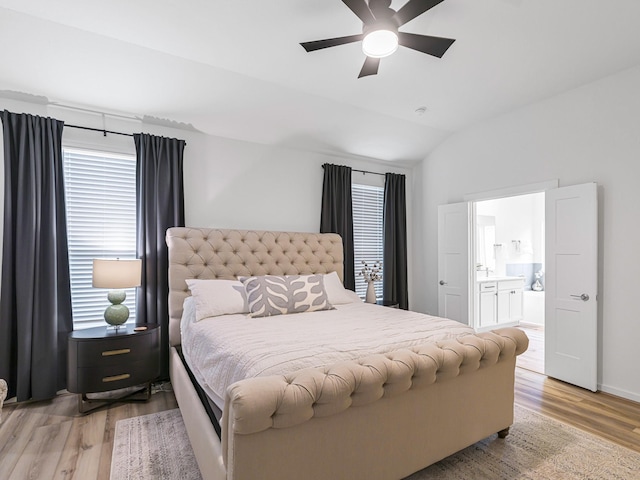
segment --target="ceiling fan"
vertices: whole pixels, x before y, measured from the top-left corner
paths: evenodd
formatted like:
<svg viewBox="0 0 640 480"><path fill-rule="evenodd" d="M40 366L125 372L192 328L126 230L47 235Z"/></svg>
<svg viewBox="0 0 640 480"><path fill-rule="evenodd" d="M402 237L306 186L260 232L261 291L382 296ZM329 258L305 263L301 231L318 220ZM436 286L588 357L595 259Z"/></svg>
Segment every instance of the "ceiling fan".
<svg viewBox="0 0 640 480"><path fill-rule="evenodd" d="M380 59L395 52L399 45L441 58L455 40L446 38L415 34L404 32L399 32L398 28L424 13L444 0L410 0L402 7L396 11L390 8L391 0L341 0L345 5L350 8L363 23L363 30L361 34L300 43L302 47L309 52L359 41L363 41L363 51L367 57L357 78L377 74L379 65Z"/></svg>

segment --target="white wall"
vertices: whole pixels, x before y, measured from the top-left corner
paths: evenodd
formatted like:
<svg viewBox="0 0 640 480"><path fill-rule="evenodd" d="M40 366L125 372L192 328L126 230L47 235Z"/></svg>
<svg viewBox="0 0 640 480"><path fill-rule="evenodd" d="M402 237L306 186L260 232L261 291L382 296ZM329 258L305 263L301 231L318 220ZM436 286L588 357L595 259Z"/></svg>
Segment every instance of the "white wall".
<svg viewBox="0 0 640 480"><path fill-rule="evenodd" d="M411 246L412 184L411 169L399 167L391 163L347 156L339 157L309 151L288 149L206 135L201 133L145 124L137 120L108 116L103 120L102 116L57 107L0 99L0 109L19 113L23 112L54 117L67 123L128 133L143 132L184 139L187 143L184 154L185 211L187 226L318 232L319 228L323 174L322 163L332 163L375 172L393 172L407 175L408 244L409 270L412 262ZM63 144L88 148L101 148L112 151L135 153L133 138L114 135L103 137L100 133L68 128L63 130ZM384 177L353 172L354 181L383 185ZM4 162L0 160L0 180L2 180ZM4 155L0 135L0 159ZM4 198L0 194L0 212Z"/></svg>
<svg viewBox="0 0 640 480"><path fill-rule="evenodd" d="M351 166L358 169L380 172L392 171L411 175L411 170L359 159L331 156L307 151L286 149L215 137L206 136L203 152L185 159L185 200L187 207L187 224L205 226L212 225L231 228L247 228L304 231L318 231L320 222L320 210L323 176L322 164L331 163ZM364 175L353 171L354 181L384 185L384 176Z"/></svg>
<svg viewBox="0 0 640 480"><path fill-rule="evenodd" d="M638 272L640 268L640 219L637 212L640 199L640 67L636 67L477 125L449 138L416 168L414 181L416 187L414 201L416 217L423 221L423 229L416 228L414 243L418 245L414 278L413 307L426 312L437 312L437 205L462 201L465 195L558 179L560 186L593 182L599 184L599 243L600 388L605 391L640 401L640 376L636 373L640 360L640 351L637 347L640 331L637 296Z"/></svg>

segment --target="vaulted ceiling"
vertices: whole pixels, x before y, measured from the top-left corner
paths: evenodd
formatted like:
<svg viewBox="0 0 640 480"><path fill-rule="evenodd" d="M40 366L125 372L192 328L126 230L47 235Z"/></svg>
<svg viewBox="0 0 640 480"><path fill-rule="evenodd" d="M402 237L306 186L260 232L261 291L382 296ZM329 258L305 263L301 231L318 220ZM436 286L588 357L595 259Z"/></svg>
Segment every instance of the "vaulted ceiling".
<svg viewBox="0 0 640 480"><path fill-rule="evenodd" d="M450 134L486 119L640 64L640 0L447 0L405 25L403 31L457 39L441 60L403 47L382 61L378 75L357 79L364 60L360 42L306 54L299 42L361 33L362 23L340 0L111 0L104 2L81 0L0 0L0 98L26 94L44 97L44 101L90 107L107 112L123 112L184 123L209 134L255 142L405 162L419 161ZM406 2L393 0L391 7L397 10ZM421 116L414 112L423 105L428 110Z"/></svg>

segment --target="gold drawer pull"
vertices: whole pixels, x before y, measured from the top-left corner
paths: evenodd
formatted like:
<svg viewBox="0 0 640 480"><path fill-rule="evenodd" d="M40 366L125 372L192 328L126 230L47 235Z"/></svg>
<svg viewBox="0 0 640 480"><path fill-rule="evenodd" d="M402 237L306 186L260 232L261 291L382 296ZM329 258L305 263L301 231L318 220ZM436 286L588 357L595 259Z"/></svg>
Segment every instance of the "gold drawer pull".
<svg viewBox="0 0 640 480"><path fill-rule="evenodd" d="M130 374L122 374L120 375L112 376L108 377L104 377L102 380L102 382L110 382L122 380L126 379L130 377Z"/></svg>
<svg viewBox="0 0 640 480"><path fill-rule="evenodd" d="M116 350L104 351L102 352L102 356L109 356L127 354L131 352L132 351L128 348L124 349Z"/></svg>

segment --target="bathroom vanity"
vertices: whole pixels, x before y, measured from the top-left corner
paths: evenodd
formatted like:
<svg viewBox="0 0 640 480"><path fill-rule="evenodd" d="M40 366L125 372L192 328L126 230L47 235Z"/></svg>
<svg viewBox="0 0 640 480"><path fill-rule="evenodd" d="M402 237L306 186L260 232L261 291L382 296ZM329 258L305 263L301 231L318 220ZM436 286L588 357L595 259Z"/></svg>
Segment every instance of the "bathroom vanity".
<svg viewBox="0 0 640 480"><path fill-rule="evenodd" d="M476 319L475 328L480 331L489 330L499 327L517 325L523 319L523 301L524 277L502 277L490 276L477 278L475 291Z"/></svg>

